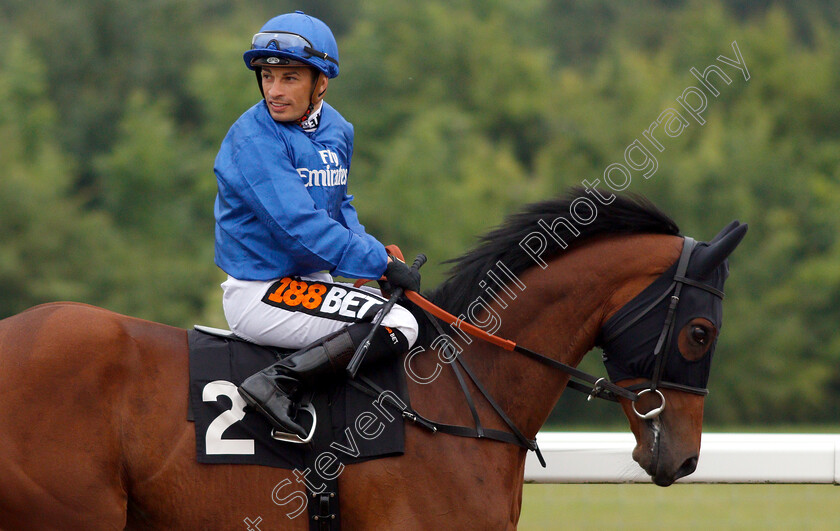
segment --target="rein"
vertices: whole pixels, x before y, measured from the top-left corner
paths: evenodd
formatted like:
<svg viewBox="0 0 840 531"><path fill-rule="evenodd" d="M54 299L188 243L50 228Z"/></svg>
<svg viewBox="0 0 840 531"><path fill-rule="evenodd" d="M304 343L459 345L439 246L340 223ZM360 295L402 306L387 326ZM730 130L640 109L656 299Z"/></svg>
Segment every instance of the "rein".
<svg viewBox="0 0 840 531"><path fill-rule="evenodd" d="M564 372L570 376L567 386L588 395L588 400L599 398L617 402L621 397L631 401L632 409L638 417L647 420L656 418L665 409L665 397L659 389L663 388L706 396L709 390L662 380L667 352L662 351L670 342L674 331L676 311L683 285L687 285L704 290L722 299L723 292L713 287L687 278L686 274L692 252L697 242L692 238L684 237L684 244L673 281L663 294L626 324L610 335L611 339L627 331L673 291L662 330L653 353L656 360L652 381L635 384L626 388L619 386L605 378L595 376L521 346L512 341L489 333L447 312L414 291L406 290L403 295L420 308L442 337L446 335L439 321L455 327L476 338L510 351L517 352L549 367ZM475 424L475 428L447 424L427 419L407 405L401 412L404 417L434 432L440 432L463 437L486 438L516 445L535 452L542 466L546 464L535 439L528 439L489 394L461 356L457 356L451 366L465 397ZM489 429L485 429L482 425L470 391L460 370L466 373L489 404L512 432ZM659 406L645 413L640 413L636 408L636 402L647 393L656 393L662 402ZM359 380L377 392L382 392L374 383L359 375ZM366 393L373 392L351 378L350 383ZM402 254L396 246L387 246L390 252L402 259ZM362 280L357 285L367 282Z"/></svg>
<svg viewBox="0 0 840 531"><path fill-rule="evenodd" d="M416 292L406 290L405 294L407 298L427 313L448 324L456 327L472 336L510 351L518 352L552 368L557 369L570 375L570 377L585 381L592 385L591 387L573 380L568 381L568 386L578 391L588 394L590 399L595 398L601 398L617 402L619 397L634 401L638 400L638 394L615 384L602 377L596 377L569 365L545 356L519 345L512 341L490 334L471 324L455 317L426 299ZM430 319L440 334L444 334L436 320Z"/></svg>
<svg viewBox="0 0 840 531"><path fill-rule="evenodd" d="M617 385L603 377L597 377L521 346L512 341L490 334L471 324L455 317L432 303L416 292L406 291L405 296L425 312L477 338L498 346L506 350L521 353L543 364L566 373L572 378L588 382L592 387L570 379L567 385L573 389L588 394L588 400L600 398L616 402L621 398L631 400L634 412L642 419L652 419L659 415L665 406L665 397L658 388L675 390L704 396L708 395L708 389L690 386L662 380L667 352L663 353L663 349L670 343L674 331L676 311L680 298L681 291L684 285L704 290L721 299L725 297L722 291L706 284L687 278L686 274L692 253L698 242L692 238L684 236L684 242L672 284L655 301L635 316L632 320L610 335L611 339L627 331L673 291L662 330L653 353L656 361L652 380L635 384L625 388ZM661 401L660 406L644 414L637 412L635 404L645 393L656 393ZM444 334L436 320L430 318L440 334Z"/></svg>
<svg viewBox="0 0 840 531"><path fill-rule="evenodd" d="M591 375L567 364L560 362L518 345L513 341L488 333L477 327L452 315L425 298L418 292L406 290L403 295L422 309L441 335L446 335L439 325L438 321L430 316L434 316L448 324L453 325L472 336L510 351L514 351L527 356L543 364L566 373L571 377L588 382L591 386L572 380L567 383L568 387L587 394L590 401L595 397L617 402L620 396L634 402L638 400L640 394L614 384L605 378ZM386 248L388 253L404 262L404 257L398 246L389 244ZM358 280L355 284L356 288L364 284L369 280ZM649 311L648 309L637 317L637 319Z"/></svg>

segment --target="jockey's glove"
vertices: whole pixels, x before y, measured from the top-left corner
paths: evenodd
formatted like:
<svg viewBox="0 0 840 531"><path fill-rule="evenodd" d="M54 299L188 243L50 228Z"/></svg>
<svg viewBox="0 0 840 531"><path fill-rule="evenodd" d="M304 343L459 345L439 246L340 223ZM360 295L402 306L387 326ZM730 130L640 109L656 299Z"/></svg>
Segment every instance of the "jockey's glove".
<svg viewBox="0 0 840 531"><path fill-rule="evenodd" d="M398 288L419 292L420 288L421 278L419 271L409 267L403 262L394 257L387 265L384 275L391 289Z"/></svg>

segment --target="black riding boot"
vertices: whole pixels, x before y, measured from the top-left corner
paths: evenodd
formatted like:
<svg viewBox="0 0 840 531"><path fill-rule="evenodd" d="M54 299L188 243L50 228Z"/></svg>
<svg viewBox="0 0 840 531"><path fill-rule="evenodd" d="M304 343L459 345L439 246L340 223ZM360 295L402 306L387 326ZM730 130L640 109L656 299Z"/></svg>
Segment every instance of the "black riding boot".
<svg viewBox="0 0 840 531"><path fill-rule="evenodd" d="M307 436L306 430L295 421L301 391L318 383L324 383L338 376L342 376L357 347L367 335L373 325L369 323L356 323L295 352L245 380L237 389L247 404L263 414L280 430L299 435L302 439ZM366 365L391 354L398 354L407 350L408 344L402 333L380 326L373 338L365 360Z"/></svg>
<svg viewBox="0 0 840 531"><path fill-rule="evenodd" d="M329 378L344 370L355 351L354 343L348 329L343 329L286 357L248 378L239 386L238 391L247 404L263 414L281 431L297 434L304 439L307 435L307 431L294 420L298 408L299 392L305 387L309 387L318 380Z"/></svg>

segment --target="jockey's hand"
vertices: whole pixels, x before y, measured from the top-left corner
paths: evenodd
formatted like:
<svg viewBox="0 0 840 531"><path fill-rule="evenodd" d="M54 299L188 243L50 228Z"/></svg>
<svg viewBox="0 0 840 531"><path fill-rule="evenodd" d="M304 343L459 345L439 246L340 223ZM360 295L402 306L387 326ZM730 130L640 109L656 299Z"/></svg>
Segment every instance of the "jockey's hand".
<svg viewBox="0 0 840 531"><path fill-rule="evenodd" d="M390 288L401 288L412 291L419 292L421 279L419 271L411 268L401 261L395 258L389 256L389 260L384 275L388 282Z"/></svg>
<svg viewBox="0 0 840 531"><path fill-rule="evenodd" d="M386 298L390 298L390 295L393 289L389 282L388 282L384 276L377 280L377 283L380 289L382 296Z"/></svg>

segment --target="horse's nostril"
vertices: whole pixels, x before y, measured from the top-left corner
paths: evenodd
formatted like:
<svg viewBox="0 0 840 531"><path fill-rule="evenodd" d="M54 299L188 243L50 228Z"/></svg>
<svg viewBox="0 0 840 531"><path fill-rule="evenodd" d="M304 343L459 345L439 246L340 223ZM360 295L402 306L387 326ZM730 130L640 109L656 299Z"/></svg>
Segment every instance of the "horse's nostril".
<svg viewBox="0 0 840 531"><path fill-rule="evenodd" d="M693 456L693 457L686 459L682 465L677 472L675 480L689 475L695 471L698 461L698 456Z"/></svg>

